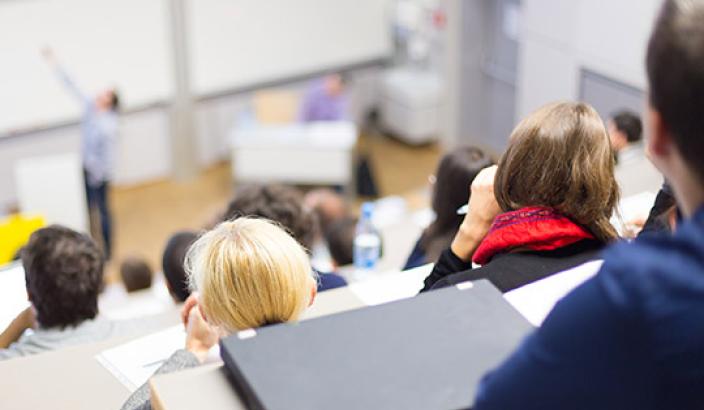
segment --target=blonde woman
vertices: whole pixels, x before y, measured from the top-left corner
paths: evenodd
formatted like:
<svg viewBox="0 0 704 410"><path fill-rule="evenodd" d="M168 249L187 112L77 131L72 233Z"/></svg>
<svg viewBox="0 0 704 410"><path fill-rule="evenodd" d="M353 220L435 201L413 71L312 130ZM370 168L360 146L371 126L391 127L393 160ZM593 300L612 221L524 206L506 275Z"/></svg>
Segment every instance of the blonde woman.
<svg viewBox="0 0 704 410"><path fill-rule="evenodd" d="M615 163L605 125L595 110L587 104L563 102L544 106L520 122L511 135L508 147L496 167L487 168L478 175L472 184L468 212L449 248L443 252L432 273L426 278L424 290L448 286L469 280L488 279L503 293L599 257L601 249L619 236L609 221L619 200L619 190L614 174ZM482 267L473 269L472 262Z"/></svg>
<svg viewBox="0 0 704 410"><path fill-rule="evenodd" d="M301 314L314 300L316 293L316 281L313 276L308 257L301 245L275 223L263 219L239 218L233 221L223 222L199 238L188 251L185 264L194 293L184 306L183 317L187 335L185 349L175 352L156 373L166 373L197 366L205 361L209 350L222 337L240 330L297 320ZM151 409L148 389L146 385L135 392L124 405L123 409Z"/></svg>

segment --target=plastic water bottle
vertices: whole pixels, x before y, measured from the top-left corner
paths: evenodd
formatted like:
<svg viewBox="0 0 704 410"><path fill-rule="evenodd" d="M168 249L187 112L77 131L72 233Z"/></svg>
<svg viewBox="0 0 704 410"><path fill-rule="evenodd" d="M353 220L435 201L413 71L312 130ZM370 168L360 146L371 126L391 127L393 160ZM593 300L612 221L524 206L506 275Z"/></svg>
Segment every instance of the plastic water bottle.
<svg viewBox="0 0 704 410"><path fill-rule="evenodd" d="M361 216L356 227L356 232L354 242L354 256L355 274L360 281L369 275L368 274L374 271L380 257L381 247L381 240L380 236L372 223L372 218L374 210L374 203L367 202L362 205L361 212Z"/></svg>

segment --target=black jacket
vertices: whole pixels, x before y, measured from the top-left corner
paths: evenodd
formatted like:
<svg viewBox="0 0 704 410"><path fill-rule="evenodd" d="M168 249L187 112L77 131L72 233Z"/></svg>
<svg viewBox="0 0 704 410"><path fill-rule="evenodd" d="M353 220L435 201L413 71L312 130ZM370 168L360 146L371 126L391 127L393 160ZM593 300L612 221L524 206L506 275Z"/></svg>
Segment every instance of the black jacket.
<svg viewBox="0 0 704 410"><path fill-rule="evenodd" d="M529 251L498 254L488 263L480 268L472 269L472 265L459 259L450 249L446 249L441 255L432 272L424 281L425 285L421 292L433 289L451 286L462 282L487 279L495 285L500 291L504 293L544 278L556 273L575 267L591 260L598 259L605 244L595 240L583 240L574 244L550 251Z"/></svg>

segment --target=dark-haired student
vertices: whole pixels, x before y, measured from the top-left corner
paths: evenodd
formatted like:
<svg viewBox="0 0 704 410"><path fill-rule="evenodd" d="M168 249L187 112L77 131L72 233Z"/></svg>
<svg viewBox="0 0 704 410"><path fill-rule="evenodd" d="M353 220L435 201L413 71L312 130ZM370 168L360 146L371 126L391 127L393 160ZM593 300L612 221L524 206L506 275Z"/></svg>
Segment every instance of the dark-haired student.
<svg viewBox="0 0 704 410"><path fill-rule="evenodd" d="M479 388L474 408L478 410L507 409L703 409L704 405L704 163L704 116L701 111L704 98L704 0L666 0L649 41L647 56L649 92L648 126L651 130L647 143L651 158L670 183L683 216L673 235L644 236L629 244L619 244L606 251L601 271L559 302L539 329L533 334L498 368L486 375Z"/></svg>
<svg viewBox="0 0 704 410"><path fill-rule="evenodd" d="M120 276L125 289L128 293L132 293L151 288L153 279L153 272L147 261L140 257L135 256L131 256L124 259L120 265Z"/></svg>
<svg viewBox="0 0 704 410"><path fill-rule="evenodd" d="M481 170L493 164L491 160L481 149L474 147L460 147L444 155L439 164L435 175L430 178L433 191L431 203L433 211L436 215L435 219L423 232L408 258L403 270L410 269L437 261L443 251L449 247L463 220L463 215L458 215L457 210L468 203L469 191L457 187L468 187Z"/></svg>
<svg viewBox="0 0 704 410"><path fill-rule="evenodd" d="M190 290L184 264L187 252L190 246L197 240L198 236L196 233L188 231L181 231L173 235L168 241L162 256L162 268L163 272L169 292L174 300L178 303L186 301L190 295Z"/></svg>
<svg viewBox="0 0 704 410"><path fill-rule="evenodd" d="M590 106L580 103L555 103L543 107L520 122L512 133L508 147L497 167L488 168L479 173L472 185L467 214L449 248L442 253L432 272L426 279L423 291L447 286L471 280L488 279L503 293L598 258L603 246L619 237L609 221L619 199L618 187L613 174L614 160L605 127L597 112ZM481 266L473 269L472 262Z"/></svg>
<svg viewBox="0 0 704 410"><path fill-rule="evenodd" d="M310 253L319 228L319 224L315 212L304 205L303 196L299 190L293 187L275 184L267 185L260 185L255 184L244 186L237 190L224 215L223 220L232 220L244 216L253 216L268 219L280 224ZM318 272L318 292L345 286L348 282L342 277L334 273Z"/></svg>
<svg viewBox="0 0 704 410"><path fill-rule="evenodd" d="M113 88L107 88L92 96L83 92L61 66L55 57L51 49L43 49L43 55L47 62L55 71L70 93L74 95L81 104L83 111L81 122L81 149L87 200L90 209L97 208L100 219L100 226L96 227L95 231L100 230L105 257L109 260L111 256L112 246L112 217L109 205L109 197L110 185L113 175L119 122L118 117L120 102L117 91Z"/></svg>
<svg viewBox="0 0 704 410"><path fill-rule="evenodd" d="M640 116L632 111L624 110L613 115L608 124L608 130L612 146L617 158L617 165L615 169L616 178L625 197L639 194L645 191L655 193L663 182L662 176L647 158L643 137L643 128Z"/></svg>
<svg viewBox="0 0 704 410"><path fill-rule="evenodd" d="M90 237L67 228L55 225L35 231L22 252L22 261L25 272L26 288L31 307L20 314L0 336L0 360L29 355L77 344L98 341L129 332L142 330L132 322L111 322L98 317L98 295L102 287L104 258L100 249ZM23 334L29 328L33 329L32 334Z"/></svg>

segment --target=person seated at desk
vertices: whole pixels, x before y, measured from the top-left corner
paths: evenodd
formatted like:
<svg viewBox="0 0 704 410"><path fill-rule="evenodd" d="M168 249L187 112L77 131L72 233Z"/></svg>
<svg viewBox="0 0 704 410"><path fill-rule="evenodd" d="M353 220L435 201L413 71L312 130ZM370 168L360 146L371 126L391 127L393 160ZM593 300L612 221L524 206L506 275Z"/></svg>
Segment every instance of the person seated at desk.
<svg viewBox="0 0 704 410"><path fill-rule="evenodd" d="M313 247L319 225L315 213L305 206L302 194L295 188L283 185L245 185L238 190L230 203L222 219L227 220L232 220L242 216L252 216L266 218L281 224L309 253ZM318 277L318 291L323 291L340 287L346 286L347 282L344 278L334 273L316 272Z"/></svg>
<svg viewBox="0 0 704 410"><path fill-rule="evenodd" d="M120 276L126 291L130 293L146 290L152 287L153 272L148 263L143 258L132 256L123 260L120 266Z"/></svg>
<svg viewBox="0 0 704 410"><path fill-rule="evenodd" d="M643 236L629 244L621 243L606 251L600 272L557 303L540 328L525 339L521 345L504 363L484 377L479 387L474 410L536 409L669 410L704 409L704 160L704 119L701 102L704 98L704 0L665 0L649 42L646 60L649 92L648 122L651 132L646 142L653 162L670 183L683 217L673 235Z"/></svg>
<svg viewBox="0 0 704 410"><path fill-rule="evenodd" d="M461 224L464 217L456 211L468 202L469 196L469 190L457 188L470 186L474 179L481 170L492 165L492 161L479 148L471 147L456 148L451 152L444 155L439 164L435 175L429 178L433 190L431 205L435 215L435 219L424 231L414 247L403 269L407 270L437 261L442 251L448 248Z"/></svg>
<svg viewBox="0 0 704 410"><path fill-rule="evenodd" d="M348 98L345 92L345 81L342 75L338 74L330 74L311 83L303 98L299 118L300 122L333 121L343 121L348 120Z"/></svg>
<svg viewBox="0 0 704 410"><path fill-rule="evenodd" d="M196 293L185 303L182 315L187 332L185 350L176 351L157 371L156 375L198 366L205 361L210 348L216 344L220 336L228 335L238 331L297 320L304 310L313 303L316 295L316 285L307 254L302 246L278 225L269 220L241 217L231 221L225 221L199 238L189 250L186 259L189 282ZM148 385L144 384L123 405L122 410L145 409L151 408Z"/></svg>
<svg viewBox="0 0 704 410"><path fill-rule="evenodd" d="M615 170L615 175L625 197L647 192L657 193L663 182L662 176L647 158L645 149L642 139L643 129L640 117L635 113L628 111L621 111L612 116L608 124L608 130L612 147L617 157L617 164Z"/></svg>
<svg viewBox="0 0 704 410"><path fill-rule="evenodd" d="M98 317L98 295L102 287L104 256L96 243L88 236L58 225L54 225L34 231L22 253L22 262L25 272L27 293L31 306L21 313L0 336L0 360L29 355L76 344L99 341L123 334L129 330L138 330L132 322L111 322ZM32 328L31 334L24 332Z"/></svg>
<svg viewBox="0 0 704 410"><path fill-rule="evenodd" d="M604 245L619 237L610 222L619 198L619 189L614 177L614 161L607 132L597 112L590 105L564 102L545 106L521 121L511 135L509 146L496 167L487 168L477 176L472 184L468 212L450 247L442 253L432 272L425 280L424 291L472 280L488 279L503 293L598 258ZM472 261L481 267L472 269Z"/></svg>
<svg viewBox="0 0 704 410"><path fill-rule="evenodd" d="M188 231L182 231L173 235L168 241L162 256L162 266L163 272L169 292L176 303L181 303L186 301L191 294L184 266L185 259L188 248L197 240L198 236L196 233Z"/></svg>

